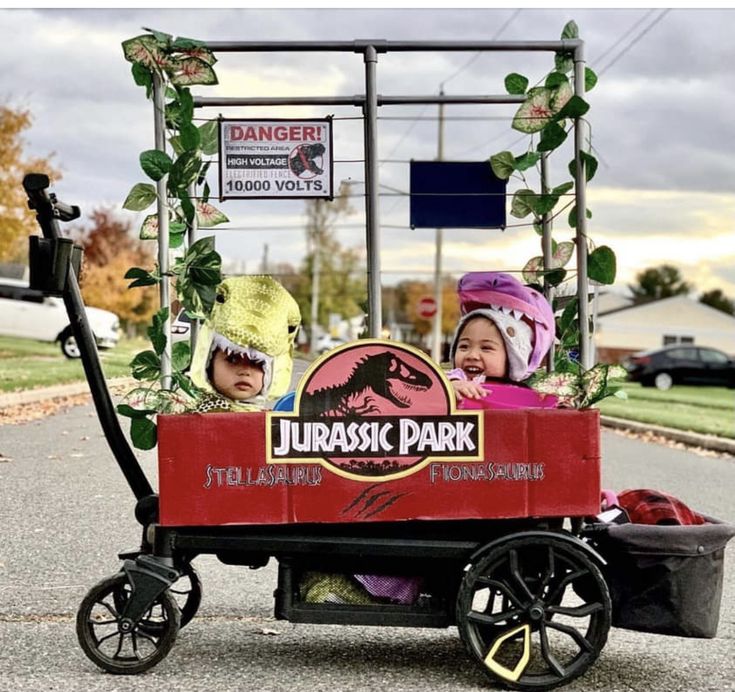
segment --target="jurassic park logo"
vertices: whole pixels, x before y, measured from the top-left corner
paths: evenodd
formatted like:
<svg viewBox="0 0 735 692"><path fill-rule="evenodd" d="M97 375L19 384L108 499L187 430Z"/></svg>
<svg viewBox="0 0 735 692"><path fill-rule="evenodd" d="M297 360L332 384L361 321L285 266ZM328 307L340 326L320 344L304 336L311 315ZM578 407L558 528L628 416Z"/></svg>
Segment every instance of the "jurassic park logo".
<svg viewBox="0 0 735 692"><path fill-rule="evenodd" d="M316 361L303 377L295 395L293 412L268 412L267 462L271 464L314 462L341 476L365 481L388 480L413 474L435 460L479 461L483 458L483 417L476 411L456 412L451 386L436 365L420 351L404 344L383 340L360 340L335 349Z"/></svg>

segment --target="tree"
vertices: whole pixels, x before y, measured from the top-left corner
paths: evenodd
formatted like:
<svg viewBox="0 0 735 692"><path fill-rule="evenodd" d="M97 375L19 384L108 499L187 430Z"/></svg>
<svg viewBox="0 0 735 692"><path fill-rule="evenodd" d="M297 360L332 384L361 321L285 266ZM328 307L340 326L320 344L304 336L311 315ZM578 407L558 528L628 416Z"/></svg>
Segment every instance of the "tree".
<svg viewBox="0 0 735 692"><path fill-rule="evenodd" d="M91 227L80 227L72 229L72 234L85 250L81 282L82 294L87 304L109 310L119 315L123 328L129 332L139 330L150 322L158 307L158 298L156 286L130 289L124 275L131 266L146 266L155 262L152 254L142 242L133 236L131 225L115 218L111 208L99 208L92 212Z"/></svg>
<svg viewBox="0 0 735 692"><path fill-rule="evenodd" d="M726 297L721 289L713 289L702 294L699 299L699 302L731 315L735 315L735 303L730 299Z"/></svg>
<svg viewBox="0 0 735 692"><path fill-rule="evenodd" d="M637 284L628 286L633 295L634 304L638 304L658 299L687 294L691 291L691 285L684 281L678 268L664 263L658 267L646 269L636 275Z"/></svg>
<svg viewBox="0 0 735 692"><path fill-rule="evenodd" d="M22 179L27 172L43 172L56 182L61 178L59 171L52 166L48 158L24 157L23 152L24 144L22 133L31 126L32 119L29 111L0 106L0 261L26 263L28 252L27 236L37 230L34 214L27 206L27 198L22 187Z"/></svg>
<svg viewBox="0 0 735 692"><path fill-rule="evenodd" d="M304 324L312 326L312 303L315 293L317 297L316 324L327 325L330 313L336 313L345 318L357 316L362 312L360 302L364 300L366 289L364 283L361 254L357 249L342 247L335 234L335 226L340 220L354 212L349 203L348 188L343 185L333 201L319 199L309 200L306 204L306 231L308 252L302 264L298 281L289 279L289 288L299 304Z"/></svg>
<svg viewBox="0 0 735 692"><path fill-rule="evenodd" d="M403 281L396 286L397 320L412 324L414 331L422 336L430 333L432 329L432 319L421 318L418 314L418 307L421 298L425 296L434 297L434 283L421 281ZM443 334L453 334L459 319L459 303L456 288L456 280L452 277L444 277L442 284L442 319L441 330Z"/></svg>

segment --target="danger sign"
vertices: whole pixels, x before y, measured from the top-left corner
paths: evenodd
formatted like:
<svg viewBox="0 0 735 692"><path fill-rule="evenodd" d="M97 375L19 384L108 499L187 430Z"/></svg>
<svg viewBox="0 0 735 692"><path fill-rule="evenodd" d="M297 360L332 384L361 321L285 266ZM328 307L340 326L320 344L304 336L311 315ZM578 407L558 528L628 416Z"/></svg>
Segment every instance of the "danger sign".
<svg viewBox="0 0 735 692"><path fill-rule="evenodd" d="M427 319L433 317L437 311L437 307L435 299L429 296L424 296L419 300L418 311L419 317Z"/></svg>
<svg viewBox="0 0 735 692"><path fill-rule="evenodd" d="M247 198L331 198L333 182L332 129L331 118L317 120L219 120L220 155L219 159L220 199Z"/></svg>

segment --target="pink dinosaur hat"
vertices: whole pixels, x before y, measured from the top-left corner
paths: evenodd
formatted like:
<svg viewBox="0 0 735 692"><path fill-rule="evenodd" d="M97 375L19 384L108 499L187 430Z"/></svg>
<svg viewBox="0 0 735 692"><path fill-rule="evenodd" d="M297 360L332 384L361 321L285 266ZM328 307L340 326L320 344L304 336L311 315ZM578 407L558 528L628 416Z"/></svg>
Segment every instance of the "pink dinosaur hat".
<svg viewBox="0 0 735 692"><path fill-rule="evenodd" d="M511 367L510 378L519 382L537 369L548 352L555 338L555 323L553 311L545 297L533 288L524 285L511 275L499 272L470 272L461 277L458 284L458 292L462 317L457 331L458 335L470 312L478 311L485 316L491 318L487 313L498 315L496 322L505 341ZM524 345L506 337L506 331L499 322L504 322L514 321L530 327L531 345ZM450 353L452 360L456 349L457 336L455 335ZM527 330L515 330L517 334L527 333Z"/></svg>

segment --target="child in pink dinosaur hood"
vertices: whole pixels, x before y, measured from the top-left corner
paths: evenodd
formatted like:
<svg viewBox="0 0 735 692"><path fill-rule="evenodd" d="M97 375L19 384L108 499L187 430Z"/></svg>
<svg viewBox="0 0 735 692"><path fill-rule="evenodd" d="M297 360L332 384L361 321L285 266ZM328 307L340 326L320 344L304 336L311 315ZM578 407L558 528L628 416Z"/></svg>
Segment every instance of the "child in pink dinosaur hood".
<svg viewBox="0 0 735 692"><path fill-rule="evenodd" d="M458 290L462 315L450 348L450 358L455 368L447 374L462 407L471 407L471 400L486 400L495 392L501 394L509 407L535 405L529 399L527 391L506 385L521 383L537 369L553 343L555 326L553 311L543 295L532 288L525 286L509 274L497 272L475 272L464 275L459 281ZM540 399L536 405L554 405L553 396L543 404Z"/></svg>

